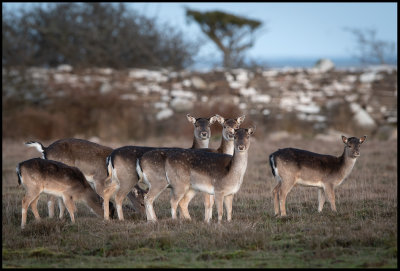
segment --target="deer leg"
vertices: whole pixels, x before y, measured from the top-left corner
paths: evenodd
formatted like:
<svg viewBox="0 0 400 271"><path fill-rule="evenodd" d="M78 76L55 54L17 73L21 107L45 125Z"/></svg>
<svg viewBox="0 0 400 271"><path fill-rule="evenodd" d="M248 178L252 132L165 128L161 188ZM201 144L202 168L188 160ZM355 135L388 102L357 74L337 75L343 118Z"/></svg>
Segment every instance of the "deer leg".
<svg viewBox="0 0 400 271"><path fill-rule="evenodd" d="M109 176L105 178L102 176L95 176L93 179L94 186L96 194L103 200L104 200L104 195L105 187L108 187L113 185L112 180L112 176ZM115 209L113 204L110 200L108 203L109 209L109 216L107 216L112 218L114 215ZM112 196L111 194L110 198Z"/></svg>
<svg viewBox="0 0 400 271"><path fill-rule="evenodd" d="M117 189L117 185L115 183L111 183L110 185L104 188L103 199L104 199L103 203L104 213L104 218L105 220L109 220L109 207L110 199L115 193Z"/></svg>
<svg viewBox="0 0 400 271"><path fill-rule="evenodd" d="M63 201L65 205L66 209L67 209L71 219L72 224L73 223L75 223L74 213L76 208L75 209L75 204L74 204L72 196L68 195L64 195L63 197Z"/></svg>
<svg viewBox="0 0 400 271"><path fill-rule="evenodd" d="M26 224L27 212L28 209L30 204L40 195L40 193L37 189L36 191L29 192L25 194L24 198L22 200L22 216L21 225L21 229L24 229Z"/></svg>
<svg viewBox="0 0 400 271"><path fill-rule="evenodd" d="M324 189L325 195L330 203L332 211L335 212L336 212L335 197L334 189L333 185L329 185L329 184L325 186L325 191Z"/></svg>
<svg viewBox="0 0 400 271"><path fill-rule="evenodd" d="M58 198L59 214L59 219L63 219L64 216L65 206L63 202L62 198Z"/></svg>
<svg viewBox="0 0 400 271"><path fill-rule="evenodd" d="M215 201L217 209L218 215L218 223L220 224L222 222L223 212L223 203L224 197L222 193L215 193Z"/></svg>
<svg viewBox="0 0 400 271"><path fill-rule="evenodd" d="M37 204L39 199L39 194L31 203L31 208L33 213L35 217L35 220L38 221L40 220L40 216L37 208Z"/></svg>
<svg viewBox="0 0 400 271"><path fill-rule="evenodd" d="M128 193L127 194L126 190L119 189L116 194L115 197L115 201L117 209L117 212L119 220L124 220L123 212L122 209L122 205L123 201L127 195Z"/></svg>
<svg viewBox="0 0 400 271"><path fill-rule="evenodd" d="M129 192L133 189L134 185L137 181L137 179L135 178L126 178L125 181L121 181L125 179L120 179L120 187L119 188L115 195L115 200L117 211L118 216L119 220L124 220L123 212L122 207L123 200L125 199Z"/></svg>
<svg viewBox="0 0 400 271"><path fill-rule="evenodd" d="M56 198L56 197L51 195L48 200L48 208L49 218L53 218L54 216L54 209Z"/></svg>
<svg viewBox="0 0 400 271"><path fill-rule="evenodd" d="M145 210L147 219L147 221L151 221L153 222L157 221L157 218L154 210L153 203L164 190L168 187L168 183L165 181L165 177L161 177L156 175L151 172L149 172L145 174L146 182L150 184L148 192L145 194L144 199Z"/></svg>
<svg viewBox="0 0 400 271"><path fill-rule="evenodd" d="M295 184L289 184L286 182L282 182L280 186L280 188L278 194L280 205L280 207L281 217L285 217L287 215L286 213L286 209L285 205L287 196L290 191L294 185Z"/></svg>
<svg viewBox="0 0 400 271"><path fill-rule="evenodd" d="M273 190L274 206L274 212L275 216L278 216L280 214L279 203L279 193L281 185L281 184L280 180Z"/></svg>
<svg viewBox="0 0 400 271"><path fill-rule="evenodd" d="M176 186L171 189L171 198L170 202L171 206L171 214L173 219L177 219L176 210L180 201L184 196L187 191L188 191L189 187L187 186Z"/></svg>
<svg viewBox="0 0 400 271"><path fill-rule="evenodd" d="M196 195L196 191L191 189L188 190L188 191L179 202L179 206L181 211L180 214L181 219L182 217L186 219L191 220L191 218L188 210L188 206L193 197Z"/></svg>
<svg viewBox="0 0 400 271"><path fill-rule="evenodd" d="M205 213L205 217L204 221L208 223L209 223L212 217L212 210L214 203L214 195L209 194L205 193L203 193L204 195L204 199Z"/></svg>
<svg viewBox="0 0 400 271"><path fill-rule="evenodd" d="M225 208L227 213L227 220L228 222L231 221L232 213L232 206L233 198L234 194L229 195L225 196L224 201Z"/></svg>
<svg viewBox="0 0 400 271"><path fill-rule="evenodd" d="M155 198L148 194L144 196L145 211L146 213L147 221L149 221L156 222L157 220L153 206L153 203Z"/></svg>
<svg viewBox="0 0 400 271"><path fill-rule="evenodd" d="M318 188L318 212L321 212L323 208L325 201L325 196L323 188Z"/></svg>

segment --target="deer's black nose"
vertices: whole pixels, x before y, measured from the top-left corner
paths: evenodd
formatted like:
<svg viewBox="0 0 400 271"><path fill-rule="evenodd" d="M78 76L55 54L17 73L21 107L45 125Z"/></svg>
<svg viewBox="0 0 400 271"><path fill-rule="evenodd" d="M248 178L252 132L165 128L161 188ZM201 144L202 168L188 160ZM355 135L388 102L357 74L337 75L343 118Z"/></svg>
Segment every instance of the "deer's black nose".
<svg viewBox="0 0 400 271"><path fill-rule="evenodd" d="M201 135L203 137L207 137L207 132L202 132Z"/></svg>
<svg viewBox="0 0 400 271"><path fill-rule="evenodd" d="M239 144L238 149L241 151L245 150L245 146L244 145L240 145Z"/></svg>

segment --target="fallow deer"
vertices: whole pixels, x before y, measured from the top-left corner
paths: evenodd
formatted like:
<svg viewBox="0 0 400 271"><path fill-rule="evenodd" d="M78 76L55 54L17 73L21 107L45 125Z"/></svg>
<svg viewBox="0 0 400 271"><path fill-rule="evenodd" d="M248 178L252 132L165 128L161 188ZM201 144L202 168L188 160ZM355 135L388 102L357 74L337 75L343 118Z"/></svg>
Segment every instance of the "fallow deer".
<svg viewBox="0 0 400 271"><path fill-rule="evenodd" d="M107 184L104 191L104 200L105 204L104 209L104 217L107 221L109 218L109 211L106 203L109 202L110 198L114 196L115 201L117 208L118 217L120 220L124 220L122 209L122 203L128 192L138 184L138 176L136 170L136 161L145 154L144 153L157 149L169 149L171 148L131 146L124 146L114 150L107 159L107 168L110 176L107 180ZM196 118L188 114L186 119L194 125L194 134L193 143L191 148L207 148L208 146L211 133L210 126L217 120L217 116L213 116L209 118Z"/></svg>
<svg viewBox="0 0 400 271"><path fill-rule="evenodd" d="M66 139L61 139L54 142L47 147L45 147L39 142L31 141L24 144L30 147L34 147L42 154L42 158L61 162L70 166L74 166L80 169L91 186L102 198L103 196L104 186L104 182L107 177L106 158L112 151L114 149L87 140L72 138L68 138ZM49 217L54 217L54 205L56 198L52 195L48 202ZM130 198L136 211L143 211L143 203L140 205L140 199L130 196ZM65 208L62 203L61 199L58 200L60 211L60 218L63 217ZM112 212L114 212L114 207L110 205Z"/></svg>
<svg viewBox="0 0 400 271"><path fill-rule="evenodd" d="M274 176L278 183L273 190L275 215L286 216L286 210L285 206L286 198L291 189L296 185L314 186L319 188L318 193L318 212L322 211L326 196L330 203L332 211L336 212L334 189L342 183L350 174L357 159L360 155L360 145L365 141L366 136L359 138L354 137L348 138L342 135L342 140L345 145L342 155L338 157L330 155L325 155L298 149L290 148L280 149L269 156L270 165Z"/></svg>
<svg viewBox="0 0 400 271"><path fill-rule="evenodd" d="M248 156L248 152L250 144L250 135L253 134L255 128L251 127L247 129L241 128L235 130L234 135L234 151L233 156L231 155L202 151L204 150L182 149L175 149L174 151L168 152L165 164L165 175L168 183L163 187L158 186L156 187L150 185L150 189L146 196L156 198L164 190L169 186L171 189L171 214L173 219L177 219L176 212L178 204L189 190L194 190L204 192L215 196L218 214L218 223L222 222L223 207L224 202L227 213L227 220L231 221L232 200L234 195L240 189L247 166ZM145 200L146 211L149 215L151 221L156 221L156 216L153 207L153 200ZM148 182L147 176L138 170L142 174L145 181ZM183 212L183 216L187 219L190 219L187 213Z"/></svg>
<svg viewBox="0 0 400 271"><path fill-rule="evenodd" d="M165 173L165 163L168 152L174 151L174 149L167 150L154 150L146 153L138 160L137 171L146 175L146 179L148 182L147 186L153 186L152 191L158 191L168 185ZM216 115L219 123L223 126L221 142L219 149L199 149L201 150L218 153L233 155L234 149L234 130L239 128L240 124L244 121L245 116L244 115L235 119L224 119L222 116ZM189 203L196 193L194 189L189 189L185 195L179 203L179 207L181 208L181 216L185 213L184 217L190 217L188 210ZM207 193L203 193L204 195L205 217L205 221L209 221L212 216L212 208L214 200L214 196ZM159 196L159 194L147 193L144 200L146 206L150 206L155 199ZM156 217L152 215L150 210L146 209L147 220L151 221L155 221ZM156 186L160 188L153 188Z"/></svg>
<svg viewBox="0 0 400 271"><path fill-rule="evenodd" d="M23 229L26 224L27 212L30 204L36 220L40 220L40 216L37 209L37 204L40 194L44 193L52 195L62 198L63 202L69 213L72 223L75 223L74 213L76 209L74 201L83 201L96 215L101 217L103 213L102 202L101 198L92 188L88 183L82 173L78 168L69 166L60 162L38 158L35 158L21 162L17 165L16 170L18 177L18 183L23 185L26 191L25 195L22 201L22 217L21 228Z"/></svg>

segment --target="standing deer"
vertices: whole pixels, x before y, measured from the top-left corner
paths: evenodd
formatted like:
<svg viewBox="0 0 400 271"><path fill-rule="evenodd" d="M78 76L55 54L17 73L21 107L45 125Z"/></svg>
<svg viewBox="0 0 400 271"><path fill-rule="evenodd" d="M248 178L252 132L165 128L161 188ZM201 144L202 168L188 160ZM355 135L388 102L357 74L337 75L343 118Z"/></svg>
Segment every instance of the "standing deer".
<svg viewBox="0 0 400 271"><path fill-rule="evenodd" d="M30 147L35 147L38 151L42 153L42 158L61 162L70 166L74 166L80 169L89 183L99 196L100 195L103 199L104 183L107 177L106 158L112 151L112 148L82 139L69 138L55 141L47 147L45 147L39 142L31 141L24 144ZM49 217L54 217L54 204L57 197L51 196L48 202ZM140 200L130 195L130 198L134 206L137 211L143 211L143 200L141 205ZM63 217L65 208L61 199L58 200L60 211L60 218ZM114 212L114 207L110 205L112 212Z"/></svg>
<svg viewBox="0 0 400 271"><path fill-rule="evenodd" d="M188 191L193 190L204 192L215 196L218 214L218 223L221 223L222 219L224 202L227 213L227 220L231 221L232 202L233 196L240 189L247 166L248 156L248 152L250 144L250 135L253 134L255 128L251 127L247 129L241 128L235 130L234 135L234 151L233 156L225 154L206 152L202 150L184 149L177 149L167 153L165 165L165 174L168 184L163 187L150 187L148 194L155 195L159 194L169 186L171 189L171 210L172 218L177 219L176 210L179 203ZM151 221L156 221L156 216L154 211L152 201L145 200L146 211L149 215ZM189 213L183 211L183 215L186 219L190 219ZM145 182L149 183L146 174L142 173Z"/></svg>
<svg viewBox="0 0 400 271"><path fill-rule="evenodd" d="M140 177L142 173L146 175L146 179L148 183L147 186L152 187L145 197L145 206L151 206L154 201L159 195L158 191L168 185L165 173L165 163L168 152L172 152L176 149L171 149L169 150L154 150L146 153L137 161L137 171ZM199 149L201 150L218 153L233 155L234 151L234 130L239 128L240 124L244 121L245 116L244 115L235 119L224 119L222 116L216 115L219 123L223 126L221 142L219 149ZM196 190L189 189L183 198L179 203L179 207L181 208L181 214L186 213L185 217L190 217L188 210L189 203L196 194ZM212 216L212 208L214 201L214 196L207 193L203 193L204 195L205 217L205 221L209 221ZM157 218L153 215L151 210L146 208L147 221L155 221Z"/></svg>
<svg viewBox="0 0 400 271"><path fill-rule="evenodd" d="M334 189L342 183L350 174L357 159L360 155L360 145L365 141L366 136L359 138L354 137L348 138L342 135L342 140L345 145L344 150L342 155L338 157L320 154L298 149L290 148L280 149L269 156L270 165L274 176L278 183L273 190L275 215L286 216L286 211L285 204L287 195L294 186L298 184L308 186L314 186L319 188L318 193L318 212L322 211L326 196L330 203L332 211L336 212Z"/></svg>
<svg viewBox="0 0 400 271"><path fill-rule="evenodd" d="M69 166L65 164L55 161L38 158L35 158L21 162L17 165L16 170L18 177L18 183L23 185L26 191L25 195L22 201L22 217L21 228L23 229L26 224L27 211L30 204L36 220L41 220L37 208L37 204L40 194L44 193L52 195L62 198L63 202L69 213L72 223L75 223L74 213L76 209L74 201L83 201L89 207L92 212L101 217L103 213L102 203L101 199L87 182L83 174L78 168Z"/></svg>
<svg viewBox="0 0 400 271"><path fill-rule="evenodd" d="M114 196L115 201L117 208L118 217L120 220L124 220L122 209L122 203L129 191L138 184L138 175L136 171L136 166L137 160L147 152L158 149L163 150L172 148L149 147L133 146L124 146L114 150L107 159L107 169L110 176L107 180L107 184L104 191L104 217L107 221L109 218L109 211L107 203L109 202L110 198ZM188 121L192 123L194 127L194 135L192 149L199 148L208 148L209 140L211 134L210 127L217 119L217 117L213 116L209 118L196 118L188 114L187 115Z"/></svg>

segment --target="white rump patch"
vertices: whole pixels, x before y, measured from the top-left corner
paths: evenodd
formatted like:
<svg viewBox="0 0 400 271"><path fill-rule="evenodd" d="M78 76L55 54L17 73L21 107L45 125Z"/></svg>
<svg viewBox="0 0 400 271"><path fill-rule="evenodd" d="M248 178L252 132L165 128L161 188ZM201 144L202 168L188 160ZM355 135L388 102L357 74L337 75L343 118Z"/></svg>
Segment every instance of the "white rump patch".
<svg viewBox="0 0 400 271"><path fill-rule="evenodd" d="M143 173L143 180L144 182L148 187L149 190L151 187L151 186L150 182L149 182L147 177L145 173Z"/></svg>
<svg viewBox="0 0 400 271"><path fill-rule="evenodd" d="M116 170L111 164L111 182L116 181L118 185L120 184L117 174Z"/></svg>
<svg viewBox="0 0 400 271"><path fill-rule="evenodd" d="M170 180L168 176L166 170L165 173L168 185L170 184Z"/></svg>
<svg viewBox="0 0 400 271"><path fill-rule="evenodd" d="M42 152L42 159L45 159L44 155L44 151L42 147L42 145L37 142L31 142L29 143L24 143L29 147L35 147L41 154Z"/></svg>
<svg viewBox="0 0 400 271"><path fill-rule="evenodd" d="M277 182L282 182L282 180L279 174L278 169L275 164L274 157L275 156L271 156L270 159L273 169L275 173L275 176L274 176Z"/></svg>
<svg viewBox="0 0 400 271"><path fill-rule="evenodd" d="M139 180L137 181L140 181L143 177L143 173L139 163L139 159L137 159L136 168L137 173L139 176Z"/></svg>
<svg viewBox="0 0 400 271"><path fill-rule="evenodd" d="M139 183L145 183L147 186L149 190L151 187L151 185L146 175L142 170L140 166L139 159L137 159L136 168L137 173L139 176L138 184Z"/></svg>
<svg viewBox="0 0 400 271"><path fill-rule="evenodd" d="M20 179L21 183L21 185L24 185L22 175L21 175L19 166L16 167L16 172Z"/></svg>

